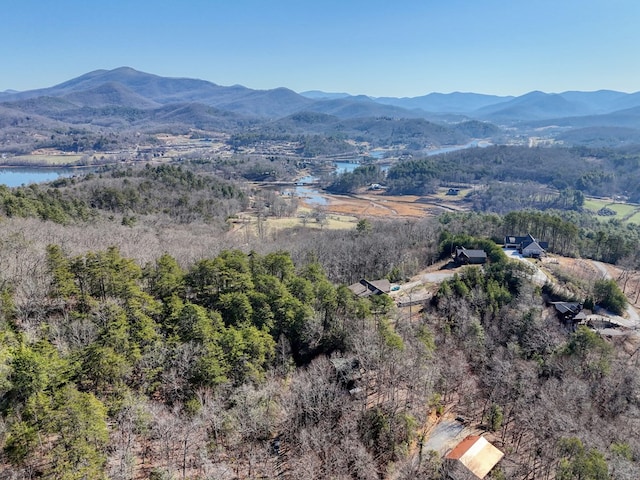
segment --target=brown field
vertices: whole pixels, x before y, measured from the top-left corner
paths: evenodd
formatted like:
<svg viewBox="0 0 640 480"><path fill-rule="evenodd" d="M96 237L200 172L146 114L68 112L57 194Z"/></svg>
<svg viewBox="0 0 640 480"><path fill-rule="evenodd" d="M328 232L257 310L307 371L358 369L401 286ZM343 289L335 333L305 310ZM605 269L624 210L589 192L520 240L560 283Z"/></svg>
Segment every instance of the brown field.
<svg viewBox="0 0 640 480"><path fill-rule="evenodd" d="M265 238L277 236L280 231L296 227L304 227L312 229L354 229L361 218L377 219L390 218L421 218L449 211L463 211L467 209L463 202L463 196L449 197L443 193L427 196L388 196L380 192L364 191L353 195L336 195L325 193L313 193L327 200L327 205L316 205L301 197L299 206L294 216L277 218L268 216L259 221L255 213L245 212L230 220L230 235L241 241L245 238L255 236Z"/></svg>
<svg viewBox="0 0 640 480"><path fill-rule="evenodd" d="M442 193L424 196L389 196L379 192L366 191L352 195L333 195L324 193L320 195L329 201L327 205L321 207L325 212L340 215L354 216L359 218L368 217L380 218L389 217L397 218L408 217L421 217L438 214L447 211L463 211L467 209L462 202L462 197L447 197ZM313 208L308 203L306 207Z"/></svg>

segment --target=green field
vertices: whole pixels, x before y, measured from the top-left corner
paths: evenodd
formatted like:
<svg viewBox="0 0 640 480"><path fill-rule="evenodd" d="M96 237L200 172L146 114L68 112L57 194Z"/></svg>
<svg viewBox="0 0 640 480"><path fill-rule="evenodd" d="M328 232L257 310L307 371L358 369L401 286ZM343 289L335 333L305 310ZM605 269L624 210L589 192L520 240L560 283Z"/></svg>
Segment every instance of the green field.
<svg viewBox="0 0 640 480"><path fill-rule="evenodd" d="M605 207L616 212L616 216L602 216L597 218L604 220L615 218L625 222L634 223L640 223L640 205L624 203L614 203L608 200L603 200L590 198L585 200L584 204L584 208L593 212L596 213L601 209Z"/></svg>
<svg viewBox="0 0 640 480"><path fill-rule="evenodd" d="M627 222L631 223L640 224L640 210L637 210L632 216L627 219Z"/></svg>

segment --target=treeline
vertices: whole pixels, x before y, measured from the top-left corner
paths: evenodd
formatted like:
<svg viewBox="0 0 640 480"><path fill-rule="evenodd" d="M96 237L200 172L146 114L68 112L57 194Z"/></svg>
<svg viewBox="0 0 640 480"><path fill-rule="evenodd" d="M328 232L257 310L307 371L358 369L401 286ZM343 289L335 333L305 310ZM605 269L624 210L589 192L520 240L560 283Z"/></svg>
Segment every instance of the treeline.
<svg viewBox="0 0 640 480"><path fill-rule="evenodd" d="M64 224L74 221L89 221L95 216L95 212L82 200L50 185L41 185L33 184L12 189L0 184L0 213L7 217L32 217Z"/></svg>
<svg viewBox="0 0 640 480"><path fill-rule="evenodd" d="M96 121L96 109L92 112L87 109L84 120L75 126L70 127L52 119L47 119L39 115L30 113L18 114L19 118L13 118L3 109L0 113L0 152L16 155L27 155L38 149L52 148L71 153L84 153L89 154L135 146L140 140L138 131L127 130L131 125L130 118L126 116L112 119L113 124ZM58 107L55 99L51 99L53 103L50 108L55 111ZM104 127L117 127L114 129L105 129ZM40 98L36 103L44 101ZM33 100L25 100L25 104Z"/></svg>
<svg viewBox="0 0 640 480"><path fill-rule="evenodd" d="M304 158L313 158L318 156L342 154L352 152L354 152L354 148L344 137L331 135L330 136L312 135L306 135L299 141L300 145L296 152Z"/></svg>
<svg viewBox="0 0 640 480"><path fill-rule="evenodd" d="M410 160L391 167L387 173L386 182L388 189L388 193L394 195L422 195L435 192L437 187L441 181L447 181L443 175L447 168L432 158L427 158L420 160ZM457 176L455 182L468 182L473 179L463 174L462 177Z"/></svg>
<svg viewBox="0 0 640 480"><path fill-rule="evenodd" d="M48 138L39 141L36 148L51 149L56 149L61 151L74 153L89 152L102 152L115 149L123 140L115 134L108 134L92 132L87 130L70 131L51 134Z"/></svg>
<svg viewBox="0 0 640 480"><path fill-rule="evenodd" d="M587 214L559 211L544 212L531 210L512 211L505 215L474 213L447 213L440 216L439 220L447 230L457 233L491 238L496 242L501 243L506 235L525 235L529 233L540 241L549 242L549 252L566 256L590 258L614 264L626 261L629 257L633 257L640 247L640 226L633 224L624 224L615 218L604 222Z"/></svg>
<svg viewBox="0 0 640 480"><path fill-rule="evenodd" d="M392 167L387 176L389 192L393 194L420 194L429 192L434 182L441 183L495 184L496 182L517 183L529 182L535 185L541 185L558 190L574 190L586 195L601 196L623 195L635 202L640 201L636 186L640 180L640 153L637 148L624 150L576 148L534 148L510 146L492 146L485 148L469 148L431 157L406 161ZM513 209L518 209L518 190L512 190Z"/></svg>
<svg viewBox="0 0 640 480"><path fill-rule="evenodd" d="M271 134L276 138L286 132L294 132L302 136L318 136L332 139L353 140L357 142L366 142L373 146L398 146L410 151L421 151L434 145L461 145L473 138L486 138L498 134L500 130L496 126L482 122L472 121L451 125L446 125L429 121L421 118L398 118L386 116L370 116L370 112L362 112L360 106L355 104L342 109L343 114L352 109L347 118L339 118L333 115L311 112L300 112L278 120L266 126L258 127L255 134L268 138Z"/></svg>
<svg viewBox="0 0 640 480"><path fill-rule="evenodd" d="M59 179L48 184L14 188L0 187L0 210L6 217L34 217L59 223L84 222L100 216L107 216L125 222L135 222L137 217L152 215L165 217L183 223L198 221L223 224L228 217L250 207L250 192L235 182L223 180L212 174L200 174L191 169L169 164L154 166L148 164L143 167L110 167L82 176Z"/></svg>
<svg viewBox="0 0 640 480"><path fill-rule="evenodd" d="M554 209L559 210L568 210L581 211L584 204L585 196L580 190L567 188L560 191L552 190L545 186L534 183L497 183L491 183L485 188L479 188L468 194L466 198L471 204L473 210L479 212L493 212L503 214L514 211L527 209L544 210Z"/></svg>
<svg viewBox="0 0 640 480"><path fill-rule="evenodd" d="M233 183L221 180L213 176L199 174L189 169L169 164L153 166L147 164L144 168L136 167L111 169L85 178L72 187L74 193L92 207L100 210L119 214L138 215L161 214L180 222L203 221L216 221L247 208L248 204L248 194L245 189Z"/></svg>
<svg viewBox="0 0 640 480"><path fill-rule="evenodd" d="M448 126L418 118L414 119L406 119L381 116L373 118L364 118L353 119L348 125L351 131L349 135L357 141L365 141L377 146L402 146L411 151L420 151L432 145L451 145L462 144L469 139L466 134L458 130L458 126ZM347 122L341 122L342 126Z"/></svg>
<svg viewBox="0 0 640 480"><path fill-rule="evenodd" d="M378 165L363 165L356 168L351 172L348 172L337 176L337 177L331 184L326 187L326 190L333 193L352 193L361 188L376 183L384 182L384 174Z"/></svg>

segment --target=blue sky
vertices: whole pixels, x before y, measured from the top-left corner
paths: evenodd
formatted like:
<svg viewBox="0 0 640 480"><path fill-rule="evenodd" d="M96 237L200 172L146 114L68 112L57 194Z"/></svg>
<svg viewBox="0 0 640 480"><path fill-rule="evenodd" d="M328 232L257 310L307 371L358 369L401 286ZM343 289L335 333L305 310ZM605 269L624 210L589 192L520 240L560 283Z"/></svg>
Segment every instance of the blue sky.
<svg viewBox="0 0 640 480"><path fill-rule="evenodd" d="M164 76L199 78L223 85L241 84L258 90L284 86L296 91L319 90L376 96L416 96L434 92L462 91L503 95L518 95L534 90L549 92L608 89L630 92L640 91L640 0L344 0L340 1L270 0L108 0L24 0L3 2L1 6L0 91L8 89L24 90L54 85L93 70L126 66Z"/></svg>

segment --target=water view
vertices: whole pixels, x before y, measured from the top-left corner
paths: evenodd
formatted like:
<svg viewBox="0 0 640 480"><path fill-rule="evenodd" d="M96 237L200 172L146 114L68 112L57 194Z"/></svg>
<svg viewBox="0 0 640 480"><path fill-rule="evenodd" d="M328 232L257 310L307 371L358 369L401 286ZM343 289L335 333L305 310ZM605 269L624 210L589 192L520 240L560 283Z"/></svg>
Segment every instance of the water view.
<svg viewBox="0 0 640 480"><path fill-rule="evenodd" d="M0 184L10 187L17 187L23 185L53 181L61 177L69 177L77 174L80 172L78 169L68 168L15 167L8 167L4 168L0 168Z"/></svg>
<svg viewBox="0 0 640 480"><path fill-rule="evenodd" d="M335 166L335 173L339 175L352 172L361 165L356 159L352 160L340 161L334 162Z"/></svg>
<svg viewBox="0 0 640 480"><path fill-rule="evenodd" d="M309 204L321 206L329 204L328 200L320 194L319 190L315 188L304 186L295 186L295 195L300 198L304 198Z"/></svg>
<svg viewBox="0 0 640 480"><path fill-rule="evenodd" d="M364 165L355 160L350 160L340 161L334 162L335 168L335 173L339 175L341 174L353 172L359 166ZM379 165L382 171L385 172L390 168L390 164Z"/></svg>

